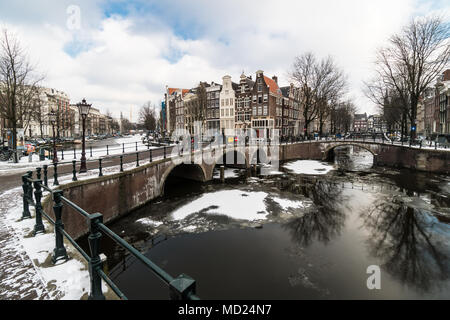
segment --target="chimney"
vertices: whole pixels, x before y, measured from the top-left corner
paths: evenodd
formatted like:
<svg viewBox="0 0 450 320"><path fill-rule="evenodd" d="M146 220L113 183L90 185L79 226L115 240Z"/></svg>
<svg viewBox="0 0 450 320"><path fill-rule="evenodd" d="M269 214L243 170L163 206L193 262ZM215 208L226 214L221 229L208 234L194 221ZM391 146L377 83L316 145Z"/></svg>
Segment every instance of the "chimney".
<svg viewBox="0 0 450 320"><path fill-rule="evenodd" d="M273 76L272 78L276 83L278 86L278 77L277 76Z"/></svg>

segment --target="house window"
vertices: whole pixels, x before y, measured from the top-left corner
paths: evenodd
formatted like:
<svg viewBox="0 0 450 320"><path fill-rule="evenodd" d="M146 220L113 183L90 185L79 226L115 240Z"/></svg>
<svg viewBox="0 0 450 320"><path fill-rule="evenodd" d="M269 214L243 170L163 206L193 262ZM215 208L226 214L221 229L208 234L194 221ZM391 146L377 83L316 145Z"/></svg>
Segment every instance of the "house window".
<svg viewBox="0 0 450 320"><path fill-rule="evenodd" d="M264 115L267 115L268 113L268 106L266 105L264 105Z"/></svg>
<svg viewBox="0 0 450 320"><path fill-rule="evenodd" d="M253 101L255 104L257 100L257 96L255 95L253 95Z"/></svg>
<svg viewBox="0 0 450 320"><path fill-rule="evenodd" d="M241 93L245 93L245 85L242 85L241 88Z"/></svg>
<svg viewBox="0 0 450 320"><path fill-rule="evenodd" d="M258 98L258 103L261 104L262 102L262 95L259 95Z"/></svg>
<svg viewBox="0 0 450 320"><path fill-rule="evenodd" d="M256 116L257 114L257 109L255 105L253 108L253 115Z"/></svg>
<svg viewBox="0 0 450 320"><path fill-rule="evenodd" d="M258 115L262 115L262 107L260 106L258 106Z"/></svg>
<svg viewBox="0 0 450 320"><path fill-rule="evenodd" d="M268 100L268 94L264 94L264 102L267 102Z"/></svg>

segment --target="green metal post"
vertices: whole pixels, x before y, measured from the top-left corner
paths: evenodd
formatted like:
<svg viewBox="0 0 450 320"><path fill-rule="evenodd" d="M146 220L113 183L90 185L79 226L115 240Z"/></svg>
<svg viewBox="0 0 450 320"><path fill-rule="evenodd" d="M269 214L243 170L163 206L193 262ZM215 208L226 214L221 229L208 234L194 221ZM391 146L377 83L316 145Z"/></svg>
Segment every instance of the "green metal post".
<svg viewBox="0 0 450 320"><path fill-rule="evenodd" d="M54 180L53 184L54 186L58 186L59 185L58 178L57 167L57 163L54 163Z"/></svg>
<svg viewBox="0 0 450 320"><path fill-rule="evenodd" d="M176 278L169 283L170 297L171 300L188 300L191 295L195 295L196 291L196 283L194 279L184 274L182 274Z"/></svg>
<svg viewBox="0 0 450 320"><path fill-rule="evenodd" d="M99 162L99 177L103 176L102 169L102 160L100 157Z"/></svg>
<svg viewBox="0 0 450 320"><path fill-rule="evenodd" d="M47 188L48 186L48 166L46 165L43 166L44 174L44 184Z"/></svg>
<svg viewBox="0 0 450 320"><path fill-rule="evenodd" d="M42 168L38 167L40 168L36 168L36 175L38 180L41 180L41 172Z"/></svg>
<svg viewBox="0 0 450 320"><path fill-rule="evenodd" d="M103 223L103 216L98 213L89 216L90 228L90 234L88 237L89 246L91 253L91 258L89 262L90 283L91 285L90 291L89 300L106 300L102 292L101 283L101 278L98 271L102 269L102 262L99 255L100 239L102 235L98 228L98 223Z"/></svg>
<svg viewBox="0 0 450 320"><path fill-rule="evenodd" d="M69 259L63 241L63 233L60 231L64 229L64 225L62 222L62 210L63 206L61 198L64 192L60 190L53 193L53 199L55 203L53 207L55 218L55 248L53 252L52 260L53 264L62 259L67 260Z"/></svg>
<svg viewBox="0 0 450 320"><path fill-rule="evenodd" d="M73 167L73 176L72 181L77 181L76 172L76 160L74 160L72 161Z"/></svg>
<svg viewBox="0 0 450 320"><path fill-rule="evenodd" d="M31 219L31 215L29 210L28 197L29 192L28 191L29 186L28 185L28 175L26 174L22 176L22 180L23 184L22 183L23 193L23 207L22 220L27 219Z"/></svg>
<svg viewBox="0 0 450 320"><path fill-rule="evenodd" d="M36 234L41 233L45 233L45 228L42 221L42 205L41 201L42 197L42 192L41 185L42 181L39 179L33 181L35 192L34 191L35 199L36 223L34 227L33 236L36 236Z"/></svg>

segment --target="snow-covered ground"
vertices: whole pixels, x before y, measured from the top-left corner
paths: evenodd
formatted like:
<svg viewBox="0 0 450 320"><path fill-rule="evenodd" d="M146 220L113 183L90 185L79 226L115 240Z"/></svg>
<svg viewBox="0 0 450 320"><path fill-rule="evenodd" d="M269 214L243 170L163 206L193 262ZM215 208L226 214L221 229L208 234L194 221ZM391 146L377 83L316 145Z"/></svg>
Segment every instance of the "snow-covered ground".
<svg viewBox="0 0 450 320"><path fill-rule="evenodd" d="M311 160L298 160L298 161L287 163L283 167L291 171L296 174L319 175L323 175L335 169L334 167L328 164L319 161Z"/></svg>
<svg viewBox="0 0 450 320"><path fill-rule="evenodd" d="M240 170L238 169L225 168L224 173L224 175L225 179L230 178L235 178L239 177L239 174ZM216 169L213 176L213 179L220 179L220 170L218 169Z"/></svg>

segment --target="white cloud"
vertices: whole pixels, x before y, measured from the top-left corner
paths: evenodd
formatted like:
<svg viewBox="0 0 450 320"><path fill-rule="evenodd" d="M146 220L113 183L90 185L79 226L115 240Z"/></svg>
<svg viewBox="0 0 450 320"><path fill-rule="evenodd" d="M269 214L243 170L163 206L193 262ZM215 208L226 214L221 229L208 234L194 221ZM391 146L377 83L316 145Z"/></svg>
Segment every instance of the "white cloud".
<svg viewBox="0 0 450 320"><path fill-rule="evenodd" d="M437 9L424 5L418 6L414 0L395 0L364 1L358 0L326 1L230 1L218 3L214 1L163 1L166 9L164 17L150 11L144 13L135 11L126 17L112 16L106 19L100 7L105 1L79 1L84 26L78 31L71 31L66 28L66 9L71 1L62 1L55 5L53 1L15 2L7 18L0 15L0 22L17 32L22 42L28 49L31 59L39 61L39 68L47 74L45 84L67 92L74 103L85 97L104 112L108 107L117 117L122 110L127 116L132 105L136 121L138 107L148 100L157 103L162 99L165 85L180 87L192 87L201 80L210 81L221 81L222 75L231 74L236 82L243 68L247 74L263 69L268 76L277 75L281 84L288 84L287 73L295 56L310 50L321 56L332 55L349 76L351 87L350 95L354 96L361 110L372 111L370 103L361 93L362 82L370 73L374 50L409 20L412 14ZM186 26L185 35L192 31L196 35L193 40L180 36L180 26ZM64 52L66 48L81 48L81 52L73 57ZM0 1L0 12L4 12L6 2Z"/></svg>

